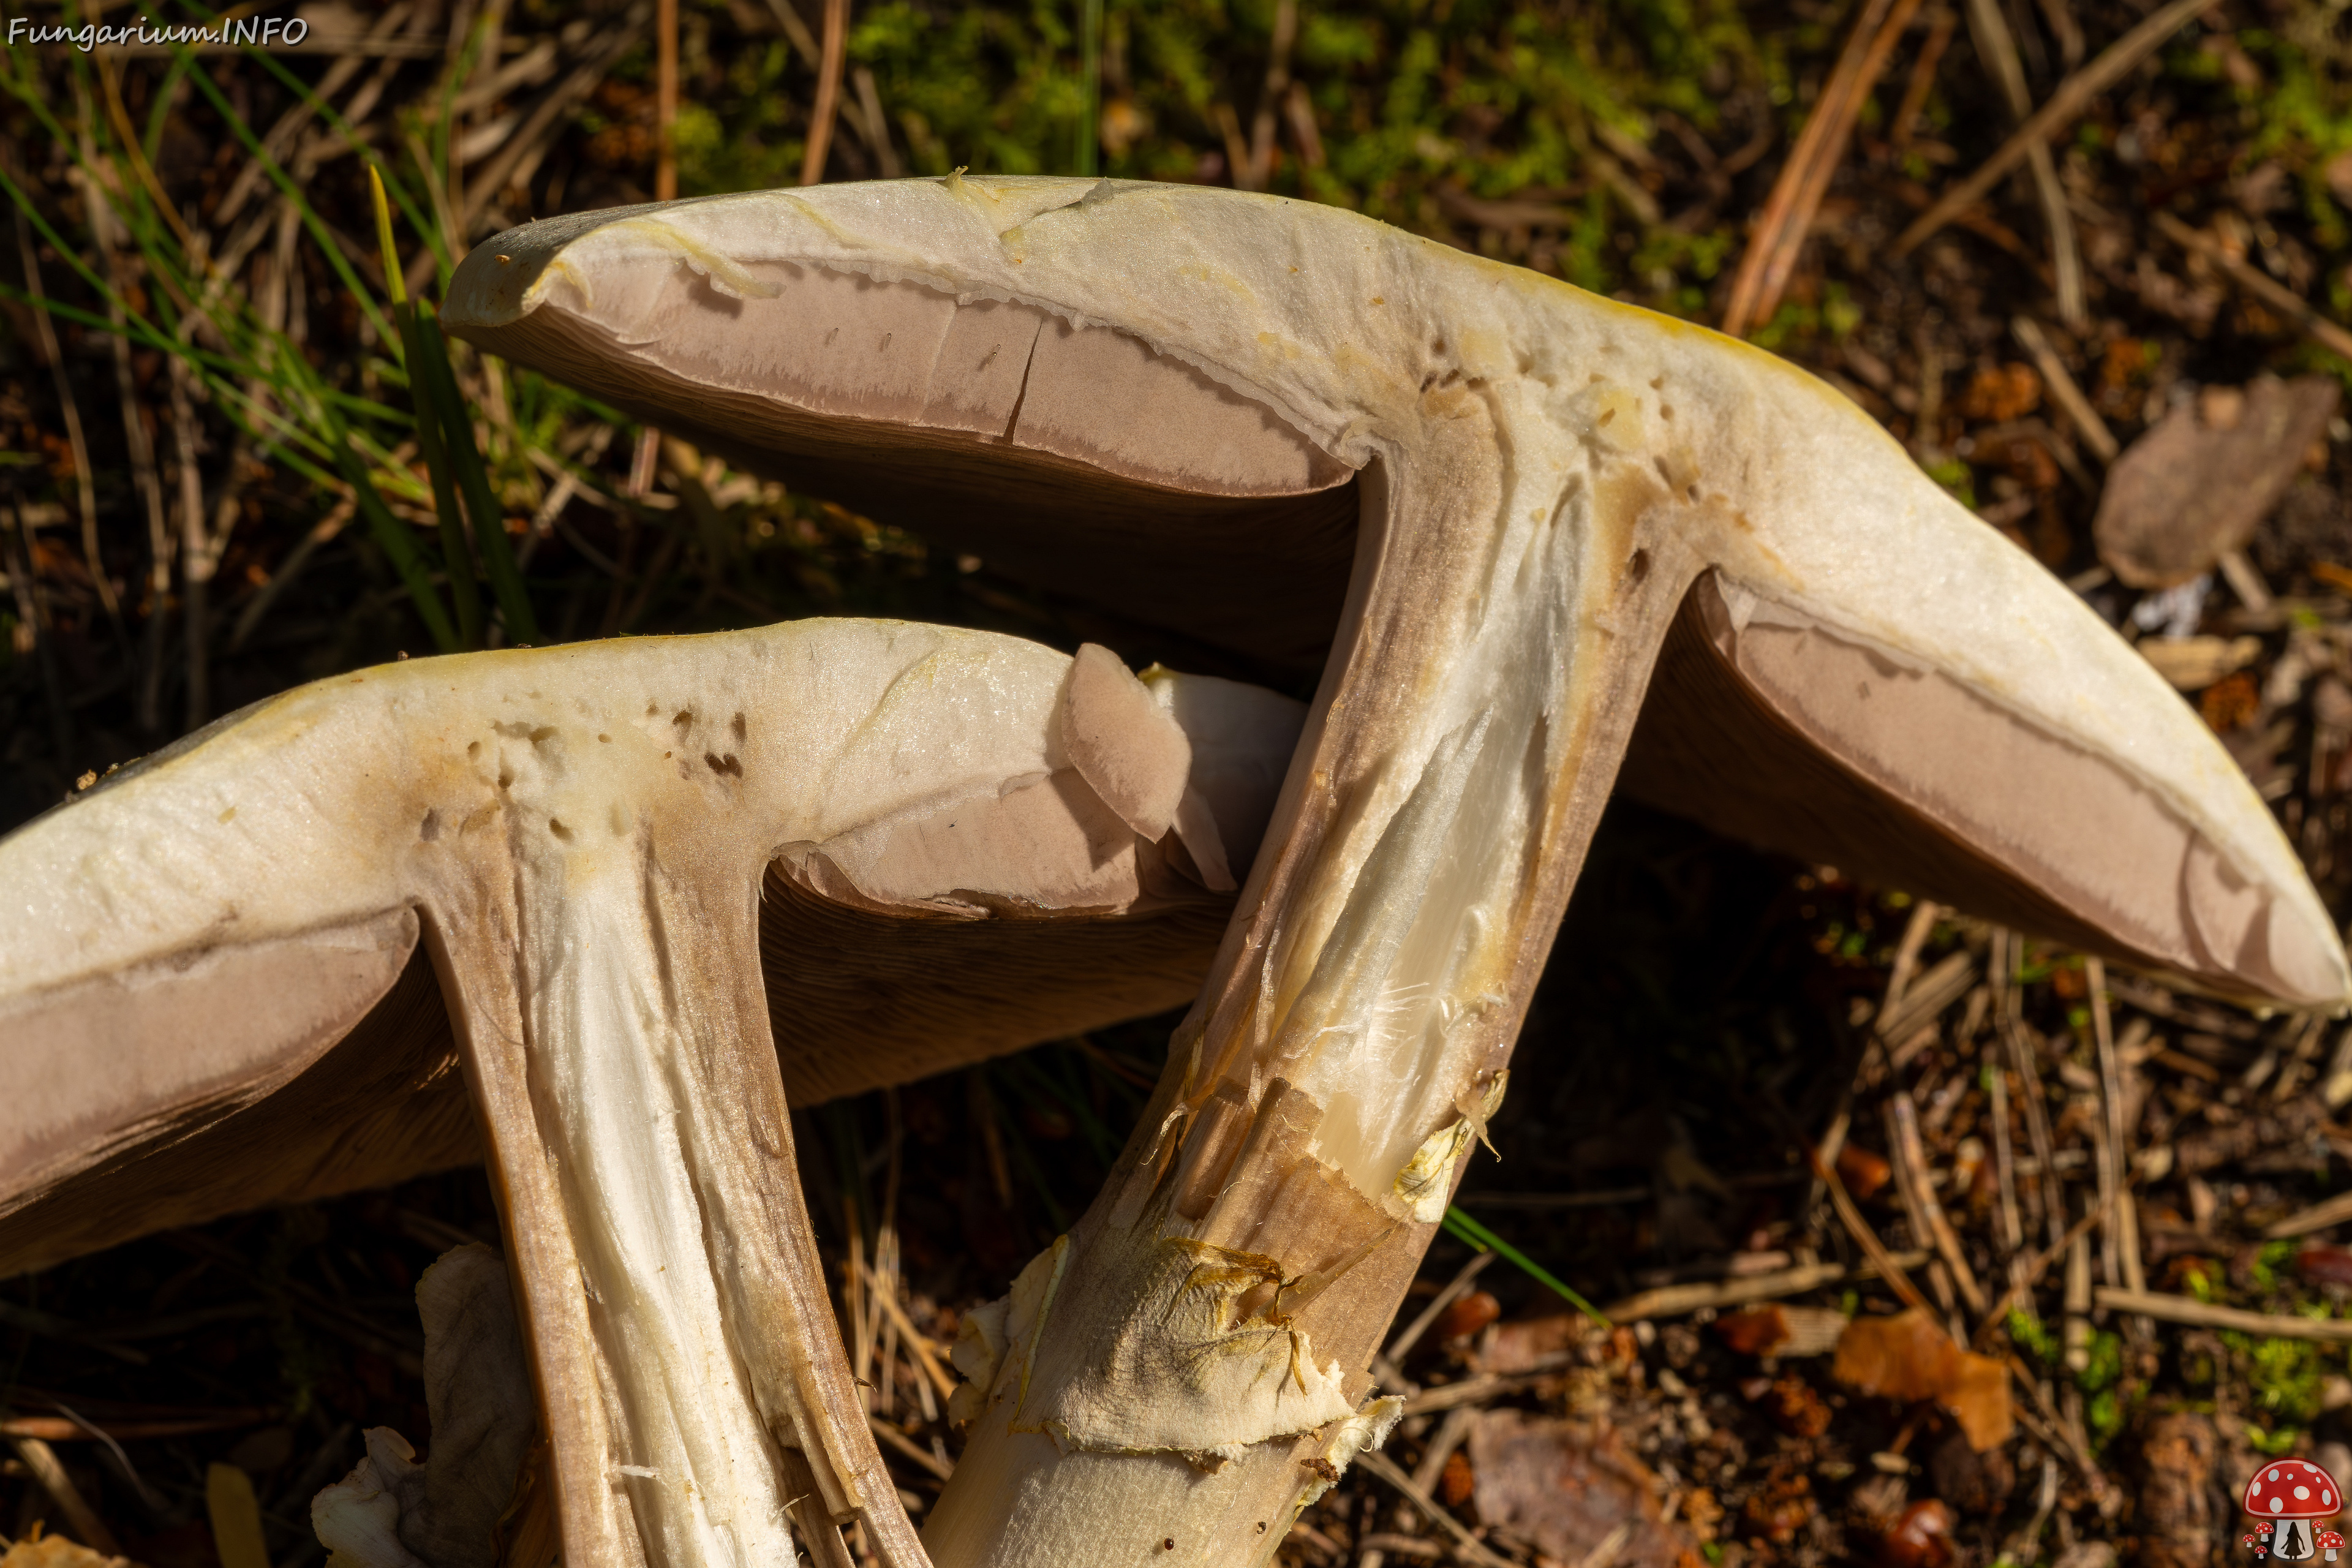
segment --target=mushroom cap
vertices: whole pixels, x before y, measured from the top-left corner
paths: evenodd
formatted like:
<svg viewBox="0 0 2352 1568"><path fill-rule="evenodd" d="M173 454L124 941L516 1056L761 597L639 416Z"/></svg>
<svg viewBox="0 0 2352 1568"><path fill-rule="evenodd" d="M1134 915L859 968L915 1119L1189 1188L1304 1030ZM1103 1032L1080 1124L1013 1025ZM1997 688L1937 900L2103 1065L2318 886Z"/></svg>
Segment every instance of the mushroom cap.
<svg viewBox="0 0 2352 1568"><path fill-rule="evenodd" d="M1622 780L1633 793L1764 846L1800 854L2248 1002L2340 1008L2352 984L2336 930L2267 808L2196 713L2077 596L1952 500L1869 417L1822 382L1748 345L1325 206L1243 193L1126 182L949 177L730 195L552 219L508 231L460 264L442 319L452 331L772 473L1271 671L1300 672L1357 629L1348 598L1354 535L1389 537L1399 475L1424 461L1420 495L1477 481L1601 538L1628 510L1663 518L1706 564L1654 672ZM1461 445L1481 418L1498 432L1483 458ZM1481 548L1496 549L1519 514L1504 512Z"/></svg>
<svg viewBox="0 0 2352 1568"><path fill-rule="evenodd" d="M0 840L0 1268L35 1267L148 1231L262 1204L382 1184L481 1157L434 953L434 910L464 907L470 879L499 855L562 854L587 867L640 846L682 868L717 863L760 905L762 969L789 1091L802 1103L1181 1003L1198 988L1231 902L1184 868L1181 825L1158 843L1141 839L1096 794L1059 736L1066 724L1094 735L1093 763L1158 795L1198 798L1196 830L1244 859L1254 852L1304 709L1255 688L1154 672L1181 700L1158 700L1105 649L1089 649L1090 687L1129 682L1143 710L1098 724L1065 655L1003 636L896 623L816 620L740 632L417 659L320 681L255 705L132 765Z"/></svg>
<svg viewBox="0 0 2352 1568"><path fill-rule="evenodd" d="M2278 1459L2262 1468L2248 1483L2242 1504L2245 1512L2265 1519L2329 1519L2345 1510L2342 1491L2334 1478L2322 1467L2304 1459Z"/></svg>

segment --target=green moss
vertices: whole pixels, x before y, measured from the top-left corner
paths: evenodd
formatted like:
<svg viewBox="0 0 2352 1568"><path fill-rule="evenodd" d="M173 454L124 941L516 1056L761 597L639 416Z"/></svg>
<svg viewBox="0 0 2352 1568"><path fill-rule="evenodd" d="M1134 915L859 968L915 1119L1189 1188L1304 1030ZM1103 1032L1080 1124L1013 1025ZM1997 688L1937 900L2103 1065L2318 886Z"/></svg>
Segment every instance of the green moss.
<svg viewBox="0 0 2352 1568"><path fill-rule="evenodd" d="M2334 1367L2322 1347L2309 1342L2252 1336L2226 1331L2221 1337L2241 1369L2254 1405L2277 1425L2305 1426L2319 1414L2325 1382Z"/></svg>
<svg viewBox="0 0 2352 1568"><path fill-rule="evenodd" d="M2248 1445L2269 1458L2281 1458L2292 1453L2304 1435L2301 1430L2288 1426L2270 1431L2248 1423L2242 1429Z"/></svg>
<svg viewBox="0 0 2352 1568"><path fill-rule="evenodd" d="M2280 1271L2290 1268L2298 1245L2290 1239L2268 1242L2260 1248L2251 1266L2250 1273L2256 1292L2264 1295L2273 1294L2280 1289Z"/></svg>
<svg viewBox="0 0 2352 1568"><path fill-rule="evenodd" d="M2076 1384L2086 1393L2101 1393L2113 1390L2121 1379L2123 1365L2121 1339L2116 1332L2102 1331L2093 1334L2088 1350L2088 1363L2076 1375Z"/></svg>
<svg viewBox="0 0 2352 1568"><path fill-rule="evenodd" d="M1586 217L1560 238L1554 270L1588 288L1610 289L1618 279L1606 240L1618 198L1591 175L1587 158L1597 124L1645 142L1661 110L1711 129L1732 89L1767 74L1759 47L1732 0L1624 0L1574 9L1518 0L1369 0L1338 8L1307 8L1291 62L1315 115L1325 162L1304 167L1288 125L1283 126L1272 186L1427 232L1439 225L1433 187L1452 181L1483 196L1584 186ZM1085 105L1072 7L1066 0L951 5L945 0L881 0L859 12L847 42L852 63L869 68L909 166L919 172L1066 173ZM1261 90L1274 15L1273 0L1109 0L1103 23L1109 58L1102 92L1124 127L1104 148L1104 173L1121 177L1197 178L1225 153L1224 110L1247 132ZM697 191L773 185L797 177L808 68L774 40L729 62L727 103L680 132L681 188ZM1717 276L1731 240L1715 236L1675 236L1635 270L1674 274L1666 297Z"/></svg>
<svg viewBox="0 0 2352 1568"><path fill-rule="evenodd" d="M1824 287L1822 312L1822 324L1836 341L1843 342L1860 326L1864 319L1864 312L1859 303L1853 300L1850 289L1843 282L1832 280Z"/></svg>
<svg viewBox="0 0 2352 1568"><path fill-rule="evenodd" d="M2057 1366L2062 1357L2062 1348L2057 1339L2039 1318L2025 1307L2011 1307L2007 1319L2007 1331L2011 1342L2037 1362L2046 1366Z"/></svg>
<svg viewBox="0 0 2352 1568"><path fill-rule="evenodd" d="M2118 1389L2106 1389L2091 1397L2085 1404L2084 1419L2091 1446L2095 1453L2105 1449L2114 1437L2121 1433L2127 1422L2130 1405L2135 1402L2126 1399Z"/></svg>
<svg viewBox="0 0 2352 1568"><path fill-rule="evenodd" d="M1950 458L1925 468L1927 475L1940 484L1963 505L1973 510L1977 503L1973 489L1973 472L1966 462L1958 458ZM2039 966L2031 966L2020 974L2021 983L2031 984L2047 977L2051 966L2045 963Z"/></svg>

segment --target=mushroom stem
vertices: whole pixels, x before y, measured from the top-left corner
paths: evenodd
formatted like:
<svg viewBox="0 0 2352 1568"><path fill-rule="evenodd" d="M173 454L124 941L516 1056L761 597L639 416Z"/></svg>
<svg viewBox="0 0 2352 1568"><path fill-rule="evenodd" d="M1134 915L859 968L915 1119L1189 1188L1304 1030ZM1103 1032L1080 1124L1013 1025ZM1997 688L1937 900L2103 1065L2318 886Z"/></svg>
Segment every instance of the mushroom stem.
<svg viewBox="0 0 2352 1568"><path fill-rule="evenodd" d="M800 1454L819 1502L803 1532L861 1517L888 1563L920 1563L920 1554L873 1449L837 1418L858 1408L811 1240L760 979L756 906L744 885L667 863L654 844L624 842L585 866L566 857L519 855L514 875L434 931L436 954L461 1034L523 1280L543 1400L555 1433L554 1478L567 1552L589 1561L747 1565L793 1561L786 1510L796 1498L776 1459L779 1445Z"/></svg>
<svg viewBox="0 0 2352 1568"><path fill-rule="evenodd" d="M1167 1076L1125 1161L1070 1238L1070 1259L1035 1352L1009 1344L958 1470L925 1531L942 1567L1106 1561L1219 1564L1263 1561L1349 1454L1393 1419L1394 1401L1372 1402L1367 1366L1441 1218L1474 1137L1499 1101L1510 1045L1630 736L1653 659L1700 563L1650 503L1658 481L1534 496L1537 478L1479 472L1423 446L1409 467L1392 453L1367 474L1356 579L1339 644L1258 862L1202 998L1176 1036ZM1258 1269L1219 1313L1182 1311L1204 1289L1202 1254L1224 1269ZM1464 447L1497 439L1486 404L1454 410Z"/></svg>

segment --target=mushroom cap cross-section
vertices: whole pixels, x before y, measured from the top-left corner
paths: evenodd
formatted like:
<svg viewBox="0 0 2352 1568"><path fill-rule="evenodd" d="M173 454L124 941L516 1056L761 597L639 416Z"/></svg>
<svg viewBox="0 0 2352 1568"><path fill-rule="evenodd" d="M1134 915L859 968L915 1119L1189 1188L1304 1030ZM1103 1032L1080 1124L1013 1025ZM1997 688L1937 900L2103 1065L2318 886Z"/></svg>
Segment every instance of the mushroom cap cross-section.
<svg viewBox="0 0 2352 1568"><path fill-rule="evenodd" d="M1368 1363L1504 1084L1509 1049L1596 819L1617 782L1733 832L2244 1000L2337 1009L2352 986L2335 927L2268 810L2195 713L2076 596L1950 499L1878 426L1822 384L1750 347L1325 206L1193 186L961 177L728 196L551 220L504 233L459 266L442 317L450 330L771 474L1273 670L1323 669L1313 709L1205 989L1175 1037L1160 1089L1097 1205L960 1344L973 1436L925 1531L944 1568L1219 1567L1269 1558L1295 1509L1396 1419Z"/></svg>
<svg viewBox="0 0 2352 1568"><path fill-rule="evenodd" d="M1297 703L1229 682L1129 672L1103 648L1071 658L1005 637L895 623L841 621L413 661L313 683L225 720L0 839L0 1255L21 1268L166 1225L487 1155L508 1232L570 1561L752 1564L794 1561L787 1514L808 1543L856 1518L901 1562L921 1556L856 1404L800 1194L761 964L763 881L800 889L789 939L827 908L979 932L986 912L1038 924L1225 901L1202 885L1202 864L1248 863L1300 720ZM801 1042L809 1051L861 1049L854 1036ZM429 1048L455 1028L458 1058Z"/></svg>
<svg viewBox="0 0 2352 1568"><path fill-rule="evenodd" d="M2340 1005L2349 987L2335 930L2264 807L2194 714L2062 584L1946 497L1869 417L1810 375L1744 345L1324 206L1231 192L1108 181L952 178L747 194L546 220L499 235L459 267L443 318L452 332L593 391L747 464L983 555L995 565L1282 668L1307 668L1335 645L1354 674L1444 658L1464 691L1543 685L1528 661L1541 647L1569 690L1612 690L1612 710L1653 685L1626 773L1636 793L1730 830L2244 999ZM1468 715L1407 683L1381 704L1412 703L1417 759ZM1602 596L1654 607L1654 628L1603 631L1591 610ZM1587 731L1556 709L1553 752Z"/></svg>

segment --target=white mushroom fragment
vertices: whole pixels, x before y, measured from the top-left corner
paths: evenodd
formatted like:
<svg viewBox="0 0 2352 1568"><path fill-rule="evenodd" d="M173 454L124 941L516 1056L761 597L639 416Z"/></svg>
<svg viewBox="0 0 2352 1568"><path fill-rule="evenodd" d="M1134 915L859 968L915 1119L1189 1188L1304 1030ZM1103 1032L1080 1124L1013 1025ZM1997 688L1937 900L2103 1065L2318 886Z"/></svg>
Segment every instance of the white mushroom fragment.
<svg viewBox="0 0 2352 1568"><path fill-rule="evenodd" d="M363 1456L348 1477L317 1494L310 1510L318 1539L348 1568L493 1568L502 1560L497 1529L516 1498L530 1447L538 1434L537 1402L504 1260L485 1245L471 1244L445 1254L421 1278L415 1293L425 1332L424 1374L434 1449L421 1465L404 1436L385 1427L365 1433Z"/></svg>
<svg viewBox="0 0 2352 1568"><path fill-rule="evenodd" d="M18 1268L184 1219L458 1161L475 1149L469 1089L505 1220L547 1429L565 1555L573 1562L764 1564L793 1561L788 1509L805 1547L834 1562L849 1520L903 1561L920 1555L856 1405L799 1190L761 966L761 876L772 865L822 907L978 931L989 911L1039 923L1223 901L1171 862L1185 828L1144 840L1086 782L1097 773L1160 800L1202 793L1220 843L1248 853L1299 721L1297 704L1223 683L1154 674L1167 706L1098 648L1077 681L1067 656L992 634L841 621L409 662L317 683L258 705L129 769L0 842L1 1247ZM392 1542L444 1568L467 1554L398 1519L397 1499L458 1485L429 1468L417 1478L386 1438L341 1518L401 1524ZM463 1061L418 1052L453 1021ZM938 1066L966 1047L950 1037L933 1047ZM1063 737L1091 737L1082 763ZM435 1519L473 1517L441 1500Z"/></svg>
<svg viewBox="0 0 2352 1568"><path fill-rule="evenodd" d="M1642 720L1633 783L1678 808L2236 997L2334 1009L2348 991L2337 934L2263 805L2180 699L2061 584L1948 498L1879 427L1822 384L1745 345L1322 206L1186 186L954 177L725 197L548 221L503 234L460 267L445 319L452 331L769 471L980 552L999 566L1279 668L1324 658L1321 686L1259 857L1154 1105L1099 1201L1013 1294L1000 1340L971 1346L972 1439L926 1531L948 1568L1264 1562L1304 1496L1352 1450L1343 1433L1376 1433L1367 1367L1470 1142L1449 1130L1491 1112L1511 1043L1593 826ZM1165 797L1119 789L1133 821L1157 822Z"/></svg>

